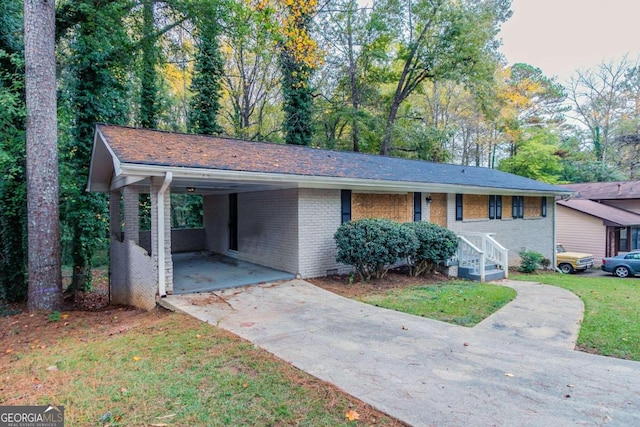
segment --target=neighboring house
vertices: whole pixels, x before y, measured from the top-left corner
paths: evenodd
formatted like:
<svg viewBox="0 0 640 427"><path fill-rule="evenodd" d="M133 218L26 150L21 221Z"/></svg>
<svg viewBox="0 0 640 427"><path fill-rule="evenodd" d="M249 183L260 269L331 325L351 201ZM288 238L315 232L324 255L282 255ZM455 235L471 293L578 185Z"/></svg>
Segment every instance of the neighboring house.
<svg viewBox="0 0 640 427"><path fill-rule="evenodd" d="M505 247L511 263L517 262L517 254L521 249L534 250L555 262L555 197L571 193L561 188L492 169L434 163L305 147L182 134L100 124L96 127L88 190L109 193L111 236L111 293L113 302L153 308L156 297L171 293L173 285L172 252L204 250L223 254L297 275L303 278L319 276L347 269L335 261L336 251L333 235L342 222L365 217L383 217L400 221L431 221L468 238L462 240L462 256L476 250L468 242L475 242L494 263L506 263L499 246L488 235ZM171 192L200 194L203 198L204 226L202 230L187 230L188 235L170 228L170 196ZM140 246L138 203L141 193L151 194L151 235L150 254Z"/></svg>
<svg viewBox="0 0 640 427"><path fill-rule="evenodd" d="M561 186L575 193L569 200L557 200L557 240L569 251L593 253L597 265L600 265L602 258L612 256L640 248L640 181L619 181L615 182L569 184Z"/></svg>

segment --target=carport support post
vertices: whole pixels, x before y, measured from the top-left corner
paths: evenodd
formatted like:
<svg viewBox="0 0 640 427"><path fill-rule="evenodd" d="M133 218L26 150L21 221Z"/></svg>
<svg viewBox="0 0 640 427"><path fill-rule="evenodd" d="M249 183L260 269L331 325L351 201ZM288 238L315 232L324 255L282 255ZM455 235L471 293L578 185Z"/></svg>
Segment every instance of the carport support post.
<svg viewBox="0 0 640 427"><path fill-rule="evenodd" d="M139 194L138 190L131 187L124 187L123 191L124 213L124 237L123 241L132 241L137 245L139 245Z"/></svg>
<svg viewBox="0 0 640 427"><path fill-rule="evenodd" d="M171 254L171 232L170 191L169 187L172 179L172 175L169 171L164 177L153 177L151 180L151 220L152 254L158 270L158 295L162 297L173 291L173 266Z"/></svg>

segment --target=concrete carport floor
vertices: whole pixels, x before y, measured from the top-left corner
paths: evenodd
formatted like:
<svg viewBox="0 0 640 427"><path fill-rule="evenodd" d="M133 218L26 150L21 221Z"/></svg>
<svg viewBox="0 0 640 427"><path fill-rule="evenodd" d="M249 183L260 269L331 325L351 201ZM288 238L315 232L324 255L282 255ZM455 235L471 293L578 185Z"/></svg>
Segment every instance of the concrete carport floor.
<svg viewBox="0 0 640 427"><path fill-rule="evenodd" d="M173 284L173 294L182 294L203 292L256 284L293 279L295 275L263 266L243 261L223 255L205 251L178 253L172 254L174 279Z"/></svg>
<svg viewBox="0 0 640 427"><path fill-rule="evenodd" d="M593 355L573 350L583 311L582 301L564 289L527 282L501 281L503 285L515 288L518 294L516 299L474 328L467 328L375 307L339 296L300 280L215 292L219 299L201 295L169 296L163 303L233 332L319 378L327 381L384 412L414 426L545 426L605 425L626 426L640 425L640 363ZM220 302L201 305L206 299Z"/></svg>

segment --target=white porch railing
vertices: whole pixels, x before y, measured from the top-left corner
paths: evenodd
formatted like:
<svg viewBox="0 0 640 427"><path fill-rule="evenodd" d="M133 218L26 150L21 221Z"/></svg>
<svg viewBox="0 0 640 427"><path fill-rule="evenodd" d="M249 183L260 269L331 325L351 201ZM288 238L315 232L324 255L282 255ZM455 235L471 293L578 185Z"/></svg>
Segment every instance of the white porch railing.
<svg viewBox="0 0 640 427"><path fill-rule="evenodd" d="M480 274L480 281L484 281L485 277L485 264L494 264L503 271L506 279L508 276L508 250L501 245L488 233L466 233L458 236L458 254L457 254L459 266L466 267L472 269L474 274Z"/></svg>

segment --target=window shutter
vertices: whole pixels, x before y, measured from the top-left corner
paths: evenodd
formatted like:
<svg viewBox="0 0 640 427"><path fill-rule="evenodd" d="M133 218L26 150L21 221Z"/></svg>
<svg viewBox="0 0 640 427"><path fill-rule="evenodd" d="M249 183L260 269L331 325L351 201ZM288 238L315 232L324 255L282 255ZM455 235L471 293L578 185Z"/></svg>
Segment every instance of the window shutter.
<svg viewBox="0 0 640 427"><path fill-rule="evenodd" d="M341 190L341 222L343 223L351 221L351 190Z"/></svg>
<svg viewBox="0 0 640 427"><path fill-rule="evenodd" d="M542 217L546 217L547 215L547 199L546 197L542 197L541 200L541 215Z"/></svg>
<svg viewBox="0 0 640 427"><path fill-rule="evenodd" d="M456 194L456 221L462 221L463 219L463 195L461 194Z"/></svg>
<svg viewBox="0 0 640 427"><path fill-rule="evenodd" d="M414 192L414 209L413 220L414 222L418 222L422 220L422 193L420 192Z"/></svg>

